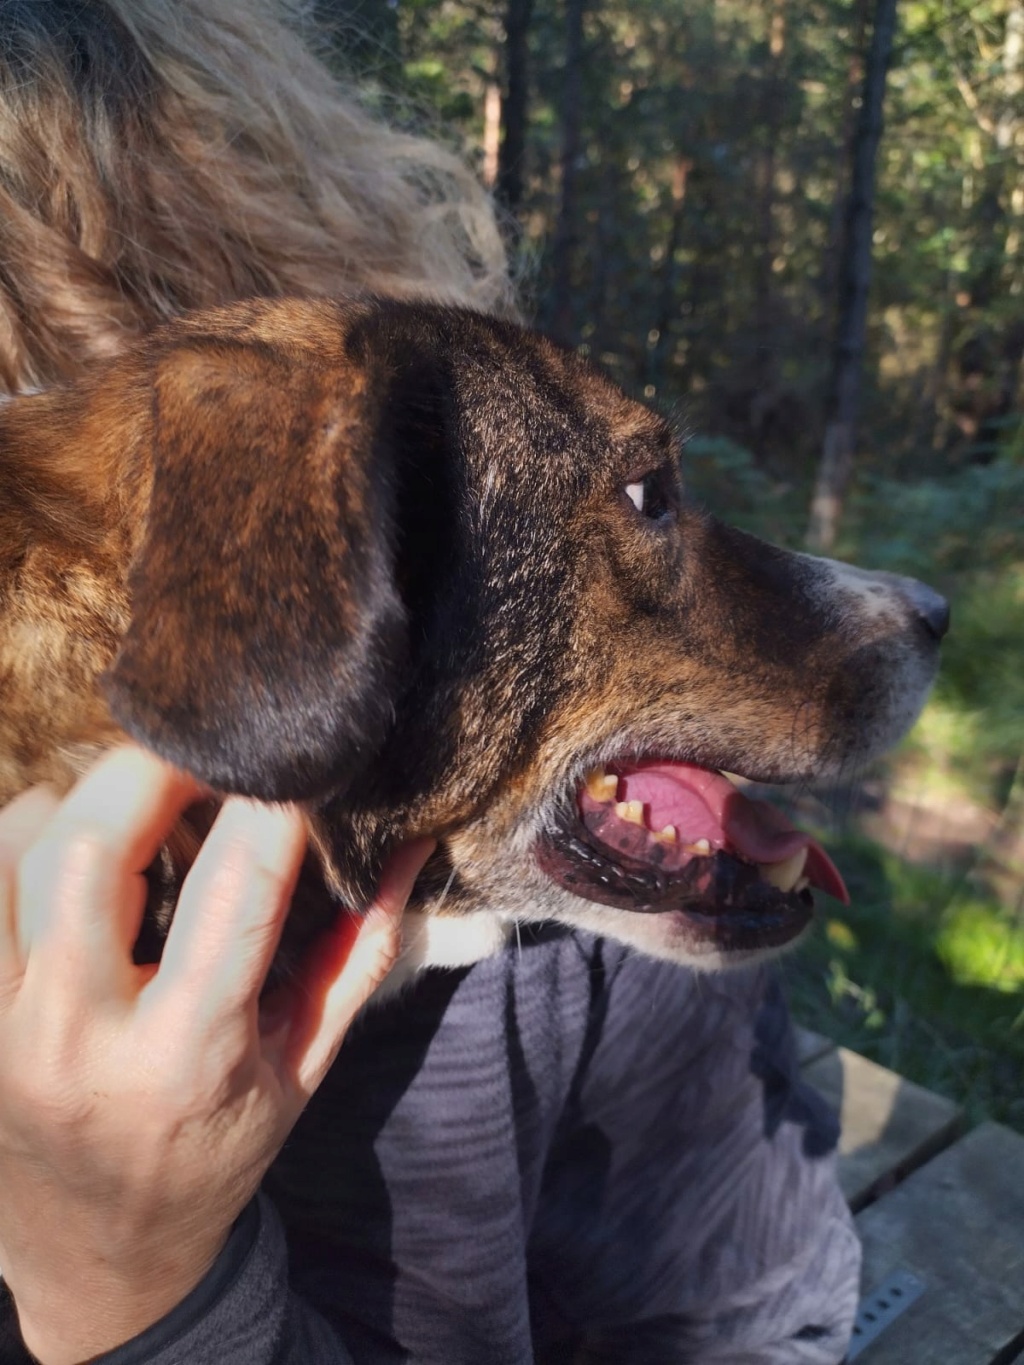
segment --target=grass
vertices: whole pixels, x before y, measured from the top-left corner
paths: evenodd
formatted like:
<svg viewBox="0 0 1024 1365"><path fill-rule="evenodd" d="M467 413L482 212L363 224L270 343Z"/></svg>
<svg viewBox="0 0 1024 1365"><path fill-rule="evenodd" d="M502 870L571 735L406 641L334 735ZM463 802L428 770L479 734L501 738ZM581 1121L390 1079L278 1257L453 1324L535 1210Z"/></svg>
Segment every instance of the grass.
<svg viewBox="0 0 1024 1365"><path fill-rule="evenodd" d="M834 855L847 880L853 903L849 909L828 904L806 948L787 965L795 1013L803 1022L921 1084L963 1104L972 1123L991 1117L1024 1132L1024 904L1020 868L1006 869L1001 882L984 878L980 868L959 874L918 866L858 836L833 841ZM1024 563L1019 559L957 575L953 583L954 619L934 697L890 772L889 791L940 803L964 800L1003 814L1020 843L1024 744Z"/></svg>
<svg viewBox="0 0 1024 1365"><path fill-rule="evenodd" d="M935 784L952 779L962 788L998 809L1007 795L1004 784L1024 750L1024 561L972 575L953 587L953 629L944 648L942 665L934 696L911 740L918 756L920 781L929 774Z"/></svg>
<svg viewBox="0 0 1024 1365"><path fill-rule="evenodd" d="M787 960L784 969L794 1013L800 1021L907 1077L964 1105L972 1123L991 1117L1024 1132L1024 921L972 880L914 866L860 837L846 836L829 847L847 879L853 903L849 909L824 901L816 926L802 950Z"/></svg>

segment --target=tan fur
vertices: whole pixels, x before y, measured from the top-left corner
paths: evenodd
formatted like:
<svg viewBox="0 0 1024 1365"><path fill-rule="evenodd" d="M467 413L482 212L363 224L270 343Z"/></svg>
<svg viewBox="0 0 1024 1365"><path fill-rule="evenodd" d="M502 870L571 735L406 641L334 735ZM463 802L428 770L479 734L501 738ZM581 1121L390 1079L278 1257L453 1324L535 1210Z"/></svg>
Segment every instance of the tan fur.
<svg viewBox="0 0 1024 1365"><path fill-rule="evenodd" d="M936 645L907 584L782 552L711 521L680 501L676 449L669 429L574 356L527 332L468 312L360 299L253 301L182 318L69 387L0 405L0 682L0 800L40 778L65 784L73 770L126 731L219 789L306 803L314 853L299 891L296 933L304 940L342 904L365 905L387 852L402 840L428 834L442 842L413 899L416 911L466 918L467 938L418 926L410 964L495 950L518 918L551 918L616 935L662 957L718 965L715 940L696 942L685 915L635 913L546 877L535 849L592 764L624 755L654 755L786 781L862 760L892 741L912 716L932 675ZM634 480L657 480L668 509L662 519L639 516L623 489ZM186 869L210 813L173 840L171 882Z"/></svg>

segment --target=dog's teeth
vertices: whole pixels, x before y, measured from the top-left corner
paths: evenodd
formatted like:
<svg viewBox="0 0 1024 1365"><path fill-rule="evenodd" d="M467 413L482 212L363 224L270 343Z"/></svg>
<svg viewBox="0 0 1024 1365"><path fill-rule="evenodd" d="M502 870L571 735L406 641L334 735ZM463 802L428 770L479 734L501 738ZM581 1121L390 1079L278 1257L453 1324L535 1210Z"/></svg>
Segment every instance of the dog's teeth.
<svg viewBox="0 0 1024 1365"><path fill-rule="evenodd" d="M802 875L794 885L793 890L795 892L801 892L810 888L811 883L808 877Z"/></svg>
<svg viewBox="0 0 1024 1365"><path fill-rule="evenodd" d="M652 836L656 842L665 844L674 845L677 841L677 832L675 827L671 825L667 825L659 832L653 833Z"/></svg>
<svg viewBox="0 0 1024 1365"><path fill-rule="evenodd" d="M628 823L633 823L641 826L645 825L643 809L643 803L637 800L617 802L615 806L615 815L621 820Z"/></svg>
<svg viewBox="0 0 1024 1365"><path fill-rule="evenodd" d="M586 780L586 788L590 796L596 801L603 803L616 800L618 785L618 778L613 774L607 774L601 769L595 769L588 776Z"/></svg>
<svg viewBox="0 0 1024 1365"><path fill-rule="evenodd" d="M783 861L770 864L761 864L761 874L763 878L778 889L787 892L795 890L802 876L809 851L804 847Z"/></svg>
<svg viewBox="0 0 1024 1365"><path fill-rule="evenodd" d="M684 846L686 852L695 856L709 856L712 851L710 841L706 838L701 838L695 842Z"/></svg>

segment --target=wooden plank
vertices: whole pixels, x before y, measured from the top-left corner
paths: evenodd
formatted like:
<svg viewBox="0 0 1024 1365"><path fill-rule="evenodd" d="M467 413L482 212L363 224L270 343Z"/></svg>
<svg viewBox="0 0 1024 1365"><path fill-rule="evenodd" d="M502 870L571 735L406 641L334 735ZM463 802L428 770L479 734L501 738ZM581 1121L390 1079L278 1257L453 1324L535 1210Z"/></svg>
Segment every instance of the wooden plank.
<svg viewBox="0 0 1024 1365"><path fill-rule="evenodd" d="M794 1029L797 1057L800 1066L805 1067L831 1051L835 1050L836 1045L831 1038L795 1024Z"/></svg>
<svg viewBox="0 0 1024 1365"><path fill-rule="evenodd" d="M864 1248L863 1286L869 1291L898 1269L908 1271L924 1283L924 1292L900 1317L858 1356L858 1365L1008 1365L1024 1348L1024 1138L999 1125L987 1122L951 1146L858 1216L857 1224Z"/></svg>
<svg viewBox="0 0 1024 1365"><path fill-rule="evenodd" d="M962 1111L950 1100L932 1093L859 1055L842 1048L828 1053L803 1068L803 1076L836 1107L840 1114L839 1181L851 1207L857 1210L893 1186L954 1139L962 1127Z"/></svg>

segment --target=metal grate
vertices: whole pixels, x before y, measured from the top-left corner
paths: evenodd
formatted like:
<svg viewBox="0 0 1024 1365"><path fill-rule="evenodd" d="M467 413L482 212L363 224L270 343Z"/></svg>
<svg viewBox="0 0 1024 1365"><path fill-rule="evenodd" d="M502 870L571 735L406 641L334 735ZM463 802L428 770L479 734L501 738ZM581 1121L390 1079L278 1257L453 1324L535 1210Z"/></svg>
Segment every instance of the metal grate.
<svg viewBox="0 0 1024 1365"><path fill-rule="evenodd" d="M862 1351L881 1335L914 1302L924 1293L926 1287L923 1281L905 1268L897 1268L873 1292L862 1299L859 1306L846 1359L847 1363L855 1361Z"/></svg>

